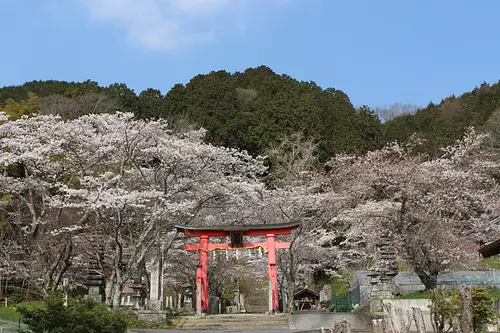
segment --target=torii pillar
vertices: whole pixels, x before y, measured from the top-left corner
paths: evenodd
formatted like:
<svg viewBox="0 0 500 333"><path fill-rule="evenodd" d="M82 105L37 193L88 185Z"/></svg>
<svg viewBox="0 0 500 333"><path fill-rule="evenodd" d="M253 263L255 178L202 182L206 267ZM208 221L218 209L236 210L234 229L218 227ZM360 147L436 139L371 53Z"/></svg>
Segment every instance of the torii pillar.
<svg viewBox="0 0 500 333"><path fill-rule="evenodd" d="M196 244L186 244L186 251L200 251L200 265L196 271L196 276L197 288L201 285L201 301L198 299L200 292L197 290L197 313L208 313L209 298L208 293L208 255L209 251L225 249L245 249L262 248L268 255L268 278L271 285L272 299L270 303L270 312L275 313L278 308L278 292L276 262L276 249L282 248L283 249L290 248L290 243L286 242L276 242L274 238L278 235L284 235L289 234L301 224L297 222L282 224L245 225L193 227L187 226L176 226L177 231L183 232L186 237L199 237L200 242ZM209 244L209 237L226 237L231 236L231 244ZM267 241L258 243L243 243L243 236L265 236ZM198 306L201 303L201 309Z"/></svg>

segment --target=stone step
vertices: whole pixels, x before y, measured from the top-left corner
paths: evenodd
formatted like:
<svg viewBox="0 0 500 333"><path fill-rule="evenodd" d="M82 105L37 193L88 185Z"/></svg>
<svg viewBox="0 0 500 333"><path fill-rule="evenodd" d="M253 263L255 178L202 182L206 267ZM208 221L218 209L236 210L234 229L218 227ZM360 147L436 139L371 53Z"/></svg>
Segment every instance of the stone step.
<svg viewBox="0 0 500 333"><path fill-rule="evenodd" d="M284 315L275 316L248 314L239 314L237 315L210 315L206 317L187 317L184 321L178 328L183 329L190 329L194 330L199 329L228 330L248 330L289 328L288 317Z"/></svg>

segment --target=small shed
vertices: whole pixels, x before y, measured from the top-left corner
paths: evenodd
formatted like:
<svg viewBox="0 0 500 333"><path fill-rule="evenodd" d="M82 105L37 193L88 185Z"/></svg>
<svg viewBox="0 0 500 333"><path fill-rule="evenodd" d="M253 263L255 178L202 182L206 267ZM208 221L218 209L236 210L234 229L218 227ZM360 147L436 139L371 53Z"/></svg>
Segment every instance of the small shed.
<svg viewBox="0 0 500 333"><path fill-rule="evenodd" d="M310 310L315 308L317 302L319 302L320 297L319 293L316 292L308 288L304 288L294 294L294 303L296 310Z"/></svg>

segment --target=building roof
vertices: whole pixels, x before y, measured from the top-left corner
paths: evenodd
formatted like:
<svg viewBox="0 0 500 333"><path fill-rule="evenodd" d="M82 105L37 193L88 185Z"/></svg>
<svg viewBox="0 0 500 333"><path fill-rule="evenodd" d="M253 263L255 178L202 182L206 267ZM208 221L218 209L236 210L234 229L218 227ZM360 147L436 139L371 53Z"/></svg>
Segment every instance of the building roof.
<svg viewBox="0 0 500 333"><path fill-rule="evenodd" d="M135 291L131 288L131 284L130 283L126 283L123 288L122 291L123 294L133 294L134 292Z"/></svg>
<svg viewBox="0 0 500 333"><path fill-rule="evenodd" d="M487 258L496 255L500 253L500 239L498 239L483 246L479 248L478 252L485 258ZM489 224L500 224L500 215L490 221Z"/></svg>
<svg viewBox="0 0 500 333"><path fill-rule="evenodd" d="M319 299L319 293L315 292L315 291L308 288L305 288L299 291L294 294L294 299L302 298L303 296L307 297L310 296L316 298L314 299Z"/></svg>
<svg viewBox="0 0 500 333"><path fill-rule="evenodd" d="M206 231L204 230L213 231L226 231L230 232L235 231L263 230L277 229L288 228L292 228L300 226L301 222L288 222L290 223L272 224L257 224L235 225L221 225L199 226L184 226L176 225L175 228L179 231L187 230L188 231Z"/></svg>
<svg viewBox="0 0 500 333"><path fill-rule="evenodd" d="M478 251L484 258L487 258L496 255L500 253L500 239L497 240L489 243L481 247Z"/></svg>

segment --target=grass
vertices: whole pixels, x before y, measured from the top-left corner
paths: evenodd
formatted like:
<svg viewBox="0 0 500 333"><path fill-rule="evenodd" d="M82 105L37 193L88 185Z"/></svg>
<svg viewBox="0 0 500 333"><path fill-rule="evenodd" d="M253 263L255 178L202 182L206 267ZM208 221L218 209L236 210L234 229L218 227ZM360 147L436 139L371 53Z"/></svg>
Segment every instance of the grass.
<svg viewBox="0 0 500 333"><path fill-rule="evenodd" d="M481 258L481 262L490 268L494 269L495 270L500 270L500 258L497 256L492 256L494 257L486 258Z"/></svg>
<svg viewBox="0 0 500 333"><path fill-rule="evenodd" d="M428 291L419 291L417 292L416 292L405 295L398 297L400 299L429 299L430 297L430 292Z"/></svg>
<svg viewBox="0 0 500 333"><path fill-rule="evenodd" d="M497 300L500 300L500 289L496 287L488 287L490 288L486 288L492 297Z"/></svg>
<svg viewBox="0 0 500 333"><path fill-rule="evenodd" d="M18 306L24 306L28 308L44 308L45 304L41 301L28 301L24 302L13 305L6 307L0 307L0 316L7 317L11 317L16 318L20 317L20 315L16 310Z"/></svg>
<svg viewBox="0 0 500 333"><path fill-rule="evenodd" d="M12 307L0 307L0 317L12 317L16 318L20 316L20 314Z"/></svg>

